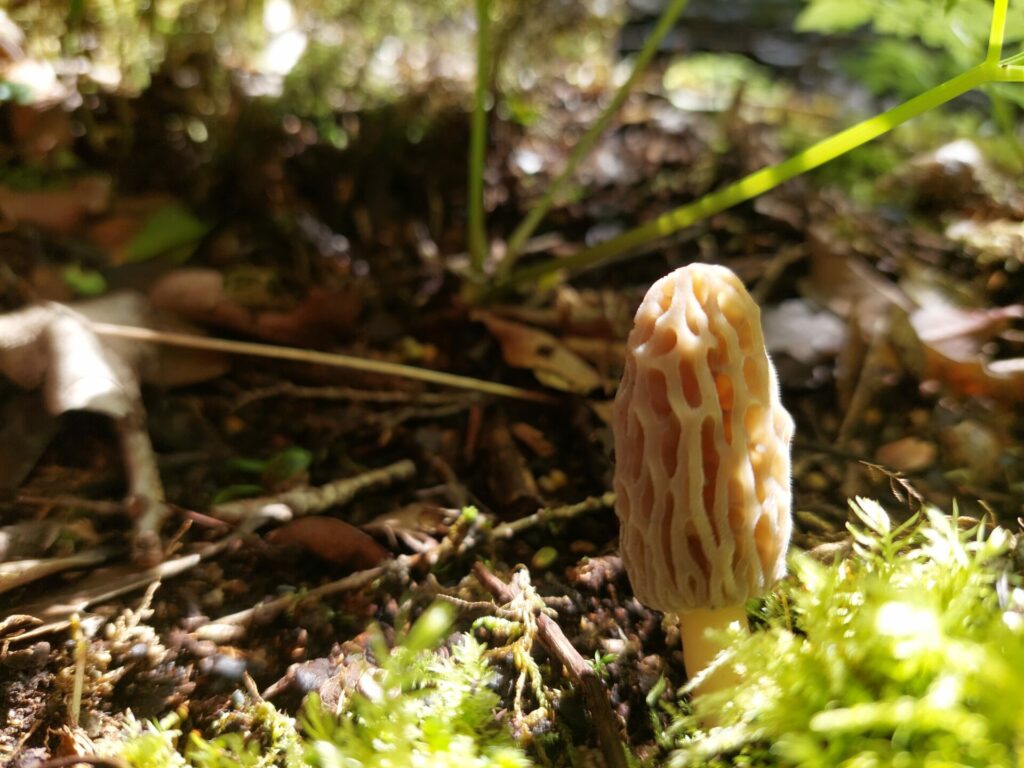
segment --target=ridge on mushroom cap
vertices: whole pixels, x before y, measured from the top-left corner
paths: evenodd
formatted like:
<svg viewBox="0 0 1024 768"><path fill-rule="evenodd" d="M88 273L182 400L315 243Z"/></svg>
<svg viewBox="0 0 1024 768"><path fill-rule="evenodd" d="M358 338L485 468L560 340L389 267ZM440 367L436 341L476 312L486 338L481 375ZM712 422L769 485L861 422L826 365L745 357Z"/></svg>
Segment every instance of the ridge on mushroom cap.
<svg viewBox="0 0 1024 768"><path fill-rule="evenodd" d="M614 419L616 511L620 521L620 550L637 599L653 608L672 612L734 605L762 592L785 573L785 557L791 530L790 448L794 422L781 403L774 369L765 349L758 307L735 274L721 266L691 263L654 282L637 311L627 343L626 368L615 400Z"/></svg>

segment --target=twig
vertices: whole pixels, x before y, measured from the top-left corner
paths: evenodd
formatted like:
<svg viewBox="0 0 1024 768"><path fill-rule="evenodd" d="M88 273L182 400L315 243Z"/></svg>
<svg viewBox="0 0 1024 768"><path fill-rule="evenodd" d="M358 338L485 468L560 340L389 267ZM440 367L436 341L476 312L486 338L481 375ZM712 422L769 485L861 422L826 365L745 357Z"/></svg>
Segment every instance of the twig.
<svg viewBox="0 0 1024 768"><path fill-rule="evenodd" d="M71 728L77 728L79 725L88 647L81 625L79 616L76 612L71 618L72 637L74 644L74 658L75 662L72 694L68 709L68 721Z"/></svg>
<svg viewBox="0 0 1024 768"><path fill-rule="evenodd" d="M493 529L490 535L491 539L502 539L509 538L533 526L556 520L565 520L574 518L585 513L613 506L615 502L615 493L607 492L600 496L590 497L576 504L554 507L542 508L533 514L522 517L510 522L500 524Z"/></svg>
<svg viewBox="0 0 1024 768"><path fill-rule="evenodd" d="M359 492L370 487L385 485L412 477L416 465L410 460L402 460L385 467L369 471L355 477L345 478L317 487L304 486L273 496L244 499L216 505L210 511L211 515L220 520L235 522L265 513L271 507L284 507L293 515L298 516L318 512L329 507L347 503Z"/></svg>
<svg viewBox="0 0 1024 768"><path fill-rule="evenodd" d="M117 757L89 756L70 755L58 758L54 758L39 765L39 768L70 768L77 765L90 765L96 768L130 768L129 764Z"/></svg>
<svg viewBox="0 0 1024 768"><path fill-rule="evenodd" d="M267 621L301 600L313 597L319 597L359 588L388 573L408 574L410 570L422 566L432 567L458 552L466 537L476 524L477 516L475 509L469 508L453 524L444 540L437 547L412 555L402 555L382 565L356 572L340 579L320 586L298 595L287 595L217 619L213 623L197 628L196 635L199 639L210 640L220 643L230 642L243 636L248 625L255 621Z"/></svg>
<svg viewBox="0 0 1024 768"><path fill-rule="evenodd" d="M539 612L537 618L538 636L544 646L568 671L573 680L580 688L587 708L594 722L598 740L605 758L606 768L628 768L624 747L620 738L616 718L609 703L607 691L594 670L569 641L557 623L551 617ZM473 567L474 574L482 585L503 604L511 603L515 596L514 590L493 574L480 562L476 562Z"/></svg>
<svg viewBox="0 0 1024 768"><path fill-rule="evenodd" d="M93 500L70 495L59 495L51 497L28 494L19 494L15 497L14 502L41 506L49 508L58 507L64 507L77 508L100 515L115 514L123 514L125 510L125 503L121 501Z"/></svg>
<svg viewBox="0 0 1024 768"><path fill-rule="evenodd" d="M267 622L300 600L325 596L359 588L382 576L390 569L397 569L407 566L412 557L402 556L386 565L363 570L296 595L286 595L219 618L214 622L198 628L195 633L197 638L222 643L230 642L244 636L248 626L255 622Z"/></svg>
<svg viewBox="0 0 1024 768"><path fill-rule="evenodd" d="M302 386L287 382L282 382L273 386L252 390L242 394L232 407L237 410L261 399L283 396L312 399L339 400L388 404L398 403L431 404L443 405L461 401L474 395L462 395L450 393L369 390L342 386Z"/></svg>
<svg viewBox="0 0 1024 768"><path fill-rule="evenodd" d="M9 609L2 615L8 617L21 614L40 617L45 623L13 638L19 642L62 629L68 625L72 614L76 612L84 612L89 606L146 586L156 581L171 578L197 565L201 560L222 550L232 538L227 537L220 542L207 546L203 555L191 554L163 562L149 569L138 571L115 569L98 580L86 581L86 586L76 585L56 593L51 593L33 603L22 604Z"/></svg>
<svg viewBox="0 0 1024 768"><path fill-rule="evenodd" d="M132 560L140 565L152 566L164 559L160 536L161 529L170 513L165 497L155 452L145 424L144 411L140 402L134 412L115 420L121 444L121 450L129 485L126 503L134 519L132 542Z"/></svg>
<svg viewBox="0 0 1024 768"><path fill-rule="evenodd" d="M48 558L32 558L12 560L0 564L0 594L17 587L66 570L98 564L108 559L114 552L113 548L99 546L87 549L69 556Z"/></svg>
<svg viewBox="0 0 1024 768"><path fill-rule="evenodd" d="M153 330L146 328L106 323L92 322L89 327L98 335L189 348L323 365L411 379L457 388L546 404L558 404L559 400L547 394L512 386L434 370L385 361L366 359L348 355L276 345L204 337L196 335Z"/></svg>

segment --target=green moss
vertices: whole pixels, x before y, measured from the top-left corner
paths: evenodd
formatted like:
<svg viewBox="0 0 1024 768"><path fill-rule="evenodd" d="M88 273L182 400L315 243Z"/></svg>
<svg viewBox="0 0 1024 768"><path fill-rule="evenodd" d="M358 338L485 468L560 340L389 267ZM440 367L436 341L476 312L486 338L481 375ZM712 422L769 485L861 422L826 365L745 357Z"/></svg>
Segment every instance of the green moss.
<svg viewBox="0 0 1024 768"><path fill-rule="evenodd" d="M1014 539L1005 529L962 531L957 520L930 508L919 526L915 519L895 529L878 503L859 499L851 506L862 524L853 528L855 556L826 567L803 554L793 557L793 577L782 586L770 606L766 630L737 638L723 662L735 666L744 680L737 688L697 700L695 715L676 720L681 735L670 765L723 764L767 766L784 765L862 768L888 766L1015 766L1024 752L1024 710L1019 705L1024 685L1024 591L1013 589L1007 557ZM693 725L712 712L722 726L705 733Z"/></svg>
<svg viewBox="0 0 1024 768"><path fill-rule="evenodd" d="M364 678L365 683L345 702L339 718L325 712L315 697L310 698L305 709L305 728L310 744L309 763L322 768L394 768L417 765L459 768L527 768L531 764L520 750L514 747L506 732L496 723L493 714L499 703L497 695L486 686L491 676L483 655L484 647L467 635L452 647L450 657L427 651L447 630L450 619L446 604L435 605L416 623L406 641L389 656L372 681Z"/></svg>
<svg viewBox="0 0 1024 768"><path fill-rule="evenodd" d="M183 757L180 750L181 733L173 716L158 723L129 722L121 741L101 747L102 754L117 756L134 768L298 768L305 765L326 768L401 768L420 765L435 768L529 768L532 764L494 717L500 699L488 686L492 675L484 657L484 647L467 635L460 636L448 652L435 649L451 627L451 608L439 603L425 612L398 646L389 651L379 637L375 651L380 667L367 666L355 689L344 694L336 712L327 712L316 695L307 698L300 724L266 701L223 715L216 729L220 734L207 739L193 731Z"/></svg>

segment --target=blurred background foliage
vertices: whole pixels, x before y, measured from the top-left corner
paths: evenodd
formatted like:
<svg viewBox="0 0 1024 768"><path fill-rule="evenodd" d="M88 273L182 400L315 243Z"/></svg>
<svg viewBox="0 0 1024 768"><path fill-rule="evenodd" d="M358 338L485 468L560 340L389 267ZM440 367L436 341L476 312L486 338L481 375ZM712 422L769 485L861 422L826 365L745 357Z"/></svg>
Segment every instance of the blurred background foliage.
<svg viewBox="0 0 1024 768"><path fill-rule="evenodd" d="M23 102L66 100L74 107L84 96L101 90L134 96L145 90L159 73L167 73L180 88L212 83L216 86L199 111L212 115L227 111L232 87L248 97L276 97L282 107L309 119L382 104L428 88L442 97L466 99L476 67L472 57L475 22L471 0L401 0L379 3L356 0L262 0L72 0L16 0L0 18L0 47L14 66L8 67L0 97ZM509 97L514 117L527 118L531 112L521 97L555 75L583 88L607 80L623 8L622 0L502 0L493 4L493 90ZM324 138L344 143L344 133L338 129Z"/></svg>
<svg viewBox="0 0 1024 768"><path fill-rule="evenodd" d="M350 137L332 116L428 93L431 104L468 103L476 65L473 59L475 20L472 0L370 2L343 0L13 0L0 15L0 100L80 106L90 94L138 95L163 73L177 86L203 92L192 104L200 120L227 114L238 97L273 98L282 111L313 122L325 142L344 147ZM792 26L791 32L827 35L833 57L853 80L876 94L907 98L975 64L986 50L990 0L775 0L734 3L728 11L704 0L694 0L679 27L681 37L669 38L664 47L750 54L769 60L738 31L731 43L718 34L702 39L696 30L706 18L758 27ZM616 52L633 50L664 5L658 0L496 0L492 4L492 88L500 117L528 125L542 110L536 94L556 79L585 90L606 85L615 73ZM1006 105L1024 100L1021 88L992 88L1003 125L1015 116ZM1024 15L1012 7L1006 32L1009 47L1024 41ZM202 124L184 126L193 140L204 136Z"/></svg>
<svg viewBox="0 0 1024 768"><path fill-rule="evenodd" d="M796 20L796 30L829 34L844 33L863 28L871 29L874 38L864 49L846 58L845 63L851 73L861 82L879 93L890 93L906 99L955 75L982 60L986 51L992 6L989 0L816 0L806 0L806 6ZM1024 13L1011 3L1004 42L1010 50L1024 39ZM997 87L999 94L1024 105L1024 95L1018 87Z"/></svg>

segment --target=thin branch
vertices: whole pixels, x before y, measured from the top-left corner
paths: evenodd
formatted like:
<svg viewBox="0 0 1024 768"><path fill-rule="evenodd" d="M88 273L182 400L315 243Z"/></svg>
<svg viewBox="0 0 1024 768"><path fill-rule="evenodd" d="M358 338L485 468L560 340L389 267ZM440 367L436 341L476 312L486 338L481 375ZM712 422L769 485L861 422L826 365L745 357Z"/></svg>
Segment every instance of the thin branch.
<svg viewBox="0 0 1024 768"><path fill-rule="evenodd" d="M384 361L371 360L348 355L259 343L210 338L189 334L160 331L140 327L94 322L89 325L97 335L129 339L173 346L271 358L343 368L422 381L452 387L545 404L556 404L558 400L544 393L449 373Z"/></svg>
<svg viewBox="0 0 1024 768"><path fill-rule="evenodd" d="M616 717L610 706L608 692L593 668L574 647L554 619L538 611L537 618L538 638L545 647L566 669L576 685L580 688L586 706L593 720L598 739L608 768L627 768L628 764ZM502 604L511 603L515 596L515 591L491 572L480 562L476 562L473 567L474 574L482 585Z"/></svg>
<svg viewBox="0 0 1024 768"><path fill-rule="evenodd" d="M368 471L354 477L343 478L321 486L303 486L272 496L242 499L217 505L210 509L210 514L218 520L236 522L265 512L270 507L284 507L294 516L316 513L330 507L347 503L358 493L367 488L390 484L411 477L415 471L415 465L411 460L405 459L381 468Z"/></svg>
<svg viewBox="0 0 1024 768"><path fill-rule="evenodd" d="M615 493L607 492L600 496L590 497L576 504L554 507L543 508L534 513L497 526L492 530L490 535L492 539L501 539L510 538L534 526L556 520L568 520L589 512L595 511L613 506L615 502Z"/></svg>

